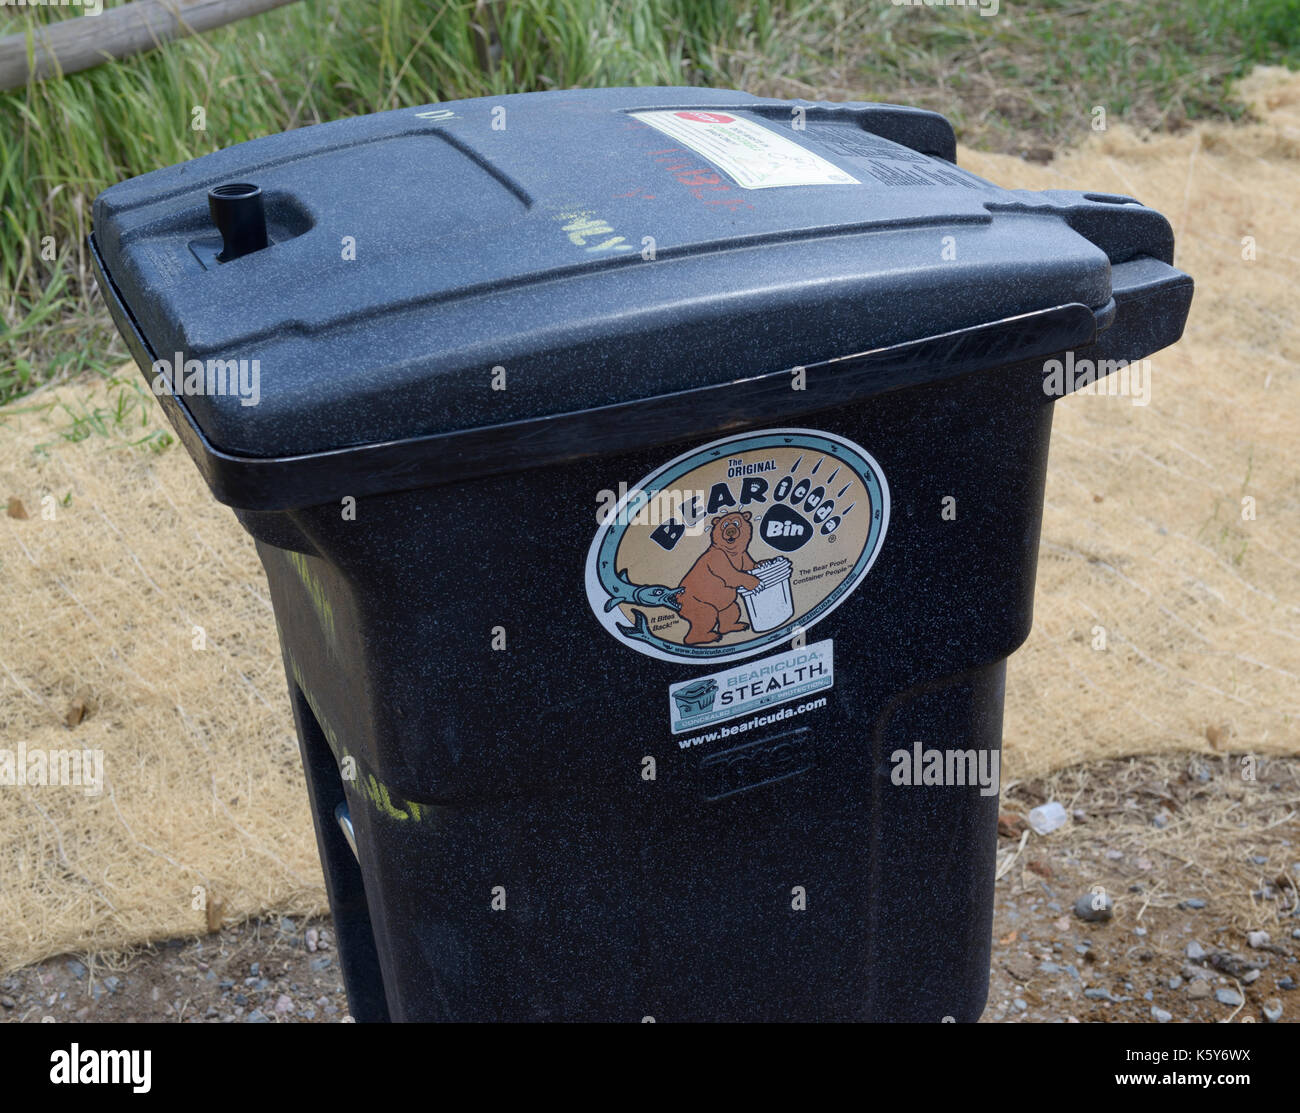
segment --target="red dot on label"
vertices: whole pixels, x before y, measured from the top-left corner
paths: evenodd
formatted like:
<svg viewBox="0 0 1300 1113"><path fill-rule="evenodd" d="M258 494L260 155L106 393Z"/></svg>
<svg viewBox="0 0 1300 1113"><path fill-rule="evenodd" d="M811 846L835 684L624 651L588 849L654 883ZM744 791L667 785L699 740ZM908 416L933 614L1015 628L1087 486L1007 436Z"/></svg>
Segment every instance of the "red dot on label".
<svg viewBox="0 0 1300 1113"><path fill-rule="evenodd" d="M734 117L721 113L684 111L675 113L676 117L697 122L729 123L734 121Z"/></svg>

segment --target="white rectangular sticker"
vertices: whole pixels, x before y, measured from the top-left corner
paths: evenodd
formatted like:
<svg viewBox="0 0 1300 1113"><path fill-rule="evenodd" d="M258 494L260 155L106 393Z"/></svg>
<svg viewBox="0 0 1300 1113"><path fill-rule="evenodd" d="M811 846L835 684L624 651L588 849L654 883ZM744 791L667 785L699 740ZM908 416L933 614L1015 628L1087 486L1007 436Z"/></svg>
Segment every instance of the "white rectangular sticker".
<svg viewBox="0 0 1300 1113"><path fill-rule="evenodd" d="M671 733L678 734L701 730L712 724L744 716L759 716L770 708L833 687L833 640L827 639L808 646L792 649L755 661L744 662L726 670L669 686ZM788 709L770 718L780 721L801 713L799 709Z"/></svg>
<svg viewBox="0 0 1300 1113"><path fill-rule="evenodd" d="M816 185L861 184L857 179L825 159L766 127L731 113L696 110L636 111L630 115L667 135L708 159L746 189Z"/></svg>

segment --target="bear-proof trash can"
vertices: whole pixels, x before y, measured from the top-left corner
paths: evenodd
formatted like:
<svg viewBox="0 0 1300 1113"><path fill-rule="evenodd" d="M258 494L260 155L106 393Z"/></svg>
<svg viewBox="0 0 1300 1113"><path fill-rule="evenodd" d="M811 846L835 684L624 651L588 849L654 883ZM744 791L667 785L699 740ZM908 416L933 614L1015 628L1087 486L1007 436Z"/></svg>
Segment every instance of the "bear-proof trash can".
<svg viewBox="0 0 1300 1113"><path fill-rule="evenodd" d="M1004 662L1029 631L1052 401L1064 392L1146 379L1145 357L1179 338L1192 294L1164 217L1125 196L1004 190L955 166L954 132L941 116L900 106L773 101L725 90L654 88L533 93L393 111L259 139L110 187L95 200L92 248L100 285L118 326L211 489L254 537L268 577L351 1007L357 1020L976 1020L987 994Z"/></svg>

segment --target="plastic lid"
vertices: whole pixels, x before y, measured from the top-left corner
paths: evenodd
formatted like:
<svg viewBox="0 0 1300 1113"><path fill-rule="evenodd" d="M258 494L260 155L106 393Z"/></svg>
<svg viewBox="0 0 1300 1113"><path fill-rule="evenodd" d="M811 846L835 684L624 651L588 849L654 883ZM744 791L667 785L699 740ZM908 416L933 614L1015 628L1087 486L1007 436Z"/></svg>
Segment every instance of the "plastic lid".
<svg viewBox="0 0 1300 1113"><path fill-rule="evenodd" d="M260 139L113 186L95 201L93 244L114 298L150 357L183 362L176 392L189 417L215 449L246 457L282 457L505 423L722 383L1066 304L1102 308L1111 297L1111 263L1142 255L1170 262L1173 240L1164 217L1123 197L1006 191L954 166L952 129L936 114L892 106L771 101L732 91L664 88L529 94L460 102L356 118ZM209 217L208 191L226 182L256 186L264 205L269 246L221 263L222 238ZM225 369L226 393L209 360Z"/></svg>

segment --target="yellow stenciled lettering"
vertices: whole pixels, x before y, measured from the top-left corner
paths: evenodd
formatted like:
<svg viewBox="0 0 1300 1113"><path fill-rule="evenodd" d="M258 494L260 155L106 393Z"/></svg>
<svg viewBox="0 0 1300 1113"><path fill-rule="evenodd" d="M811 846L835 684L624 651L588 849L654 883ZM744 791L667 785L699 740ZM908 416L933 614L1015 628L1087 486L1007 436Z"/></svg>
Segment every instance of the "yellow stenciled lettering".
<svg viewBox="0 0 1300 1113"><path fill-rule="evenodd" d="M358 777L356 781L362 796L368 800L375 809L395 820L403 821L411 819L419 823L424 817L423 809L418 803L397 797L400 808L394 801L389 789L371 773L367 773L364 778ZM286 654L293 679L306 700L337 761L341 763L351 758L355 761L322 712L318 702L308 687L298 662L291 654Z"/></svg>
<svg viewBox="0 0 1300 1113"><path fill-rule="evenodd" d="M290 564L294 568L307 591L310 600L329 642L334 645L336 635L333 609L323 584L311 569L304 555L293 551L286 551L286 556Z"/></svg>
<svg viewBox="0 0 1300 1113"><path fill-rule="evenodd" d="M408 813L395 807L390 798L389 792L386 786L380 783L378 787L382 802L381 809L392 818L401 820L405 820L409 818Z"/></svg>

